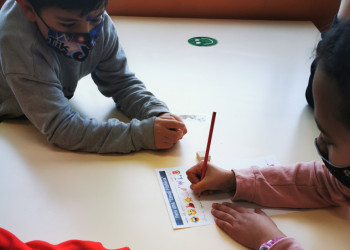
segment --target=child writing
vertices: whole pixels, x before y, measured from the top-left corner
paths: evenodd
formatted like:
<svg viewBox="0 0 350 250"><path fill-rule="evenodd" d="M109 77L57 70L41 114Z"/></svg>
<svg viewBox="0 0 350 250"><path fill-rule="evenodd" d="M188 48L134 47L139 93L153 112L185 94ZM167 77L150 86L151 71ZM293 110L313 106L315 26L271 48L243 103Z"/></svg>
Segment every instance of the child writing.
<svg viewBox="0 0 350 250"><path fill-rule="evenodd" d="M16 0L7 0L0 11L0 119L9 119L24 116L45 136L49 142L64 149L100 153L126 153L143 149L169 149L180 140L187 131L185 125L179 117L170 113L166 105L147 90L144 84L129 71L125 54L120 44L113 22L105 11L108 0ZM116 119L110 119L105 122L84 118L70 108L69 100L74 94L78 81L90 73L100 92L107 97L111 97L121 111L131 119L130 123L124 123Z"/></svg>
<svg viewBox="0 0 350 250"><path fill-rule="evenodd" d="M259 168L254 166L247 169L243 169L228 171L209 164L205 177L201 181L202 161L187 171L187 175L192 184L191 188L197 193L209 194L215 191L219 191L232 193L232 200L244 200L268 207L303 208L322 208L332 206L350 206L350 53L350 20L339 24L329 31L317 48L316 62L318 62L313 81L312 93L314 105L314 117L320 132L314 143L323 163L318 162L298 163L292 166L271 167ZM258 209L251 211L242 207L237 207L230 203L213 204L212 211L216 224L233 239L245 246L252 249L303 249L295 239L288 237L278 229L276 225L265 213Z"/></svg>

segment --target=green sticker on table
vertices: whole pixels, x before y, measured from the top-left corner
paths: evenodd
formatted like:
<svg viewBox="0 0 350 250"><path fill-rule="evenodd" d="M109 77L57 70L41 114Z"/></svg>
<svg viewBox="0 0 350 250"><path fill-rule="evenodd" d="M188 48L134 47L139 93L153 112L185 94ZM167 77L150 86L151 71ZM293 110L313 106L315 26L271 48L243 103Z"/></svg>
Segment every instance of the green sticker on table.
<svg viewBox="0 0 350 250"><path fill-rule="evenodd" d="M212 46L217 44L219 42L216 39L208 37L194 37L190 39L189 38L188 42L193 45L198 46Z"/></svg>

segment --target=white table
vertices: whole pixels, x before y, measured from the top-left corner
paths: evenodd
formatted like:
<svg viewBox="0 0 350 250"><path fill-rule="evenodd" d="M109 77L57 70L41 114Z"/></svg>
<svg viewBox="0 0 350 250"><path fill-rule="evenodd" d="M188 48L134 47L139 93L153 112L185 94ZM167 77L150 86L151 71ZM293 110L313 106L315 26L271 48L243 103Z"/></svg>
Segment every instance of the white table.
<svg viewBox="0 0 350 250"><path fill-rule="evenodd" d="M126 17L114 17L120 39L128 57L130 67L136 74L158 98L166 101L174 114L206 114L210 118L212 111L216 111L217 115L211 148L212 162L220 166L229 167L231 159L252 158L273 153L282 164L319 159L313 145L313 140L318 134L311 109L307 106L304 95L314 48L320 36L316 28L309 22L215 20ZM3 121L0 125L0 226L12 232L23 241L38 239L48 241L55 244L73 238L102 242L107 249L128 246L135 250L216 249L224 250L243 249L241 245L233 241L214 225L173 231L159 186L154 169L179 166L193 166L196 162L196 151L205 149L208 133L208 123L190 123L187 135L173 149L165 151L143 151L126 155L114 154L104 155L70 152L49 145L41 134L26 121ZM274 216L274 220L287 235L297 238L306 249L346 249L350 223L349 208L331 208ZM71 103L81 114L99 119L115 116L125 118L115 112L113 102L100 94L90 78L83 78ZM211 47L195 47L186 41L194 36L208 36L218 40L218 44Z"/></svg>

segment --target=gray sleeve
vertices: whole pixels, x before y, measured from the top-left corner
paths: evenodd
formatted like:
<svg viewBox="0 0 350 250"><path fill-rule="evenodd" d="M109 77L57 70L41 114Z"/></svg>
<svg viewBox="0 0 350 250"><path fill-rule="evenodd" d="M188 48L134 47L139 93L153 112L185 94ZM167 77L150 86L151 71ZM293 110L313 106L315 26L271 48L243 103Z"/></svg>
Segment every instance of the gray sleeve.
<svg viewBox="0 0 350 250"><path fill-rule="evenodd" d="M27 117L40 132L46 136L49 142L67 150L72 150L103 153L126 153L143 149L155 149L153 130L154 117L143 120L132 119L130 123L124 123L116 119L111 119L105 122L99 121L92 119L83 118L77 113L71 109L68 99L64 97L60 84L53 82L42 82L27 75L9 74L6 79L20 106L23 112Z"/></svg>
<svg viewBox="0 0 350 250"><path fill-rule="evenodd" d="M130 118L136 118L140 120L159 115L161 113L169 112L168 108L165 103L157 99L152 93L147 90L145 86L133 73L129 71L125 54L120 43L113 22L108 18L106 28L108 28L108 32L104 32L103 42L103 55L101 60L96 68L91 75L98 88L102 94L108 97L112 97L120 110Z"/></svg>

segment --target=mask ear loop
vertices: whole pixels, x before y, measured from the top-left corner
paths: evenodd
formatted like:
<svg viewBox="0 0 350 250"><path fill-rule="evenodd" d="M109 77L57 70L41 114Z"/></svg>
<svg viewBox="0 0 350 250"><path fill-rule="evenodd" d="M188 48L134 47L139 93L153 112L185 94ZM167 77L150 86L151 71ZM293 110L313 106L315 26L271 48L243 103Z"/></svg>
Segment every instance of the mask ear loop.
<svg viewBox="0 0 350 250"><path fill-rule="evenodd" d="M49 30L50 28L47 24L43 19L41 16L42 15L39 15L37 11L36 11L34 7L32 7L34 12L44 24Z"/></svg>

